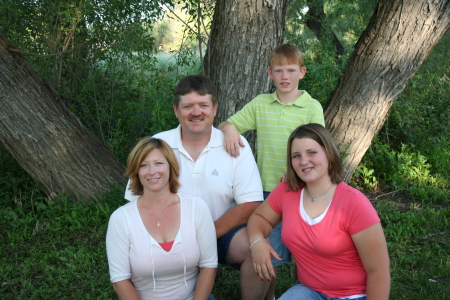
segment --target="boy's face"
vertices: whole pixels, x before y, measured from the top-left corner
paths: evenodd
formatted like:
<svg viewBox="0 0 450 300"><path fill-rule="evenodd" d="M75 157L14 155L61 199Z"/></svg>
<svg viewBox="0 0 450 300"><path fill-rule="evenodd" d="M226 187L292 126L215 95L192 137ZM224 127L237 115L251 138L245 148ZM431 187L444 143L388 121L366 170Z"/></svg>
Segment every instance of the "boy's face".
<svg viewBox="0 0 450 300"><path fill-rule="evenodd" d="M287 65L274 65L268 69L268 75L273 81L276 87L278 93L290 93L298 90L299 81L303 78L306 73L306 68L300 66L296 64L291 64Z"/></svg>

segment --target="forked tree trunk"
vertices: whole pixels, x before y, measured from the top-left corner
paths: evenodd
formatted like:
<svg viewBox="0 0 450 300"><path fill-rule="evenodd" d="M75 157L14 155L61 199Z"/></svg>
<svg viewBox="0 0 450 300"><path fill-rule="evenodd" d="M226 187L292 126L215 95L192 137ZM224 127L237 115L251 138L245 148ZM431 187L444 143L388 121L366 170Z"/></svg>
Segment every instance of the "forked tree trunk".
<svg viewBox="0 0 450 300"><path fill-rule="evenodd" d="M375 136L381 128L396 97L405 87L408 81L415 73L450 25L450 0L380 0L369 24L357 43L353 54L339 80L338 85L332 94L325 110L325 118L327 127L331 130L337 141L346 147L349 154L344 162L347 171L345 180L349 181L351 177Z"/></svg>
<svg viewBox="0 0 450 300"><path fill-rule="evenodd" d="M110 182L125 184L125 179L123 175L125 168L103 144L99 139L82 125L79 120L64 104L63 100L58 100L54 92L31 68L20 54L9 49L16 49L4 36L0 34L0 145L10 152L23 168L32 176L34 180L42 185L42 189L50 198L64 191L79 200L86 200L90 198L95 198L110 188Z"/></svg>
<svg viewBox="0 0 450 300"><path fill-rule="evenodd" d="M208 48L204 58L206 76L210 77L217 86L219 104L218 113L215 120L216 126L238 111L248 102L259 94L271 91L271 83L267 73L269 55L275 47L281 43L286 11L286 0L250 0L246 1L236 0L217 0ZM254 151L254 135L252 137L248 137Z"/></svg>

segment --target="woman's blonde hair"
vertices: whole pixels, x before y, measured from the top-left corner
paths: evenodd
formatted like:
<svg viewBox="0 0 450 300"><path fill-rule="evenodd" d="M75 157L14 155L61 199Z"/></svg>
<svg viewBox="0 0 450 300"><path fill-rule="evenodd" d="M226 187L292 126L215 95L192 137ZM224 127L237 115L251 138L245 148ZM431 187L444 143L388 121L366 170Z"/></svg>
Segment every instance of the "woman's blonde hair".
<svg viewBox="0 0 450 300"><path fill-rule="evenodd" d="M139 178L139 170L142 162L147 155L154 149L159 149L167 160L169 164L170 173L169 178L169 188L172 193L176 193L180 186L179 180L180 170L179 164L173 151L167 143L160 139L149 137L147 137L140 140L129 154L127 161L127 168L125 174L131 181L130 187L129 188L134 195L143 195L143 186Z"/></svg>

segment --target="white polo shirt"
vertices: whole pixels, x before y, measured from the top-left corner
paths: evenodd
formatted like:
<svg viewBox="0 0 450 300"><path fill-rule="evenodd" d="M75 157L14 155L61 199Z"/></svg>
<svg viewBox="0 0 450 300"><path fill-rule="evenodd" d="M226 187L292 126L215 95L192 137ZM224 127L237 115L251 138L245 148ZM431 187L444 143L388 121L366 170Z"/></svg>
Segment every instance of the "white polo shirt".
<svg viewBox="0 0 450 300"><path fill-rule="evenodd" d="M178 159L180 166L180 176L179 181L181 185L179 192L190 194L201 198L208 204L214 222L220 217L230 208L236 205L248 202L263 201L263 194L260 176L250 146L245 138L240 136L246 146L240 149L240 155L236 158L231 157L225 150L223 146L223 132L213 127L210 141L196 161L193 160L183 146L181 139L181 128L179 124L177 128L157 134L153 137L161 139L168 143L173 150ZM139 197L131 193L128 182L125 194L125 199L129 200L133 200Z"/></svg>

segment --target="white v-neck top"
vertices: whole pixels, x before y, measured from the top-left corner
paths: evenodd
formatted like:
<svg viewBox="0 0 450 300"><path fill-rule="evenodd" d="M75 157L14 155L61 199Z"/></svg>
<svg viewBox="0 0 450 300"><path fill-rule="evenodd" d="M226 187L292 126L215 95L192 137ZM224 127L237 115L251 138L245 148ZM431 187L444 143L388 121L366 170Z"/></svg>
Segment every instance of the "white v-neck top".
<svg viewBox="0 0 450 300"><path fill-rule="evenodd" d="M208 207L202 199L188 195L179 193L181 218L180 227L170 251L166 252L146 229L140 216L137 205L137 200L132 201L116 210L110 217L106 239L107 254L111 279L112 283L128 279L131 280L142 299L192 299L193 297L200 267L217 268L217 249L215 229Z"/></svg>

